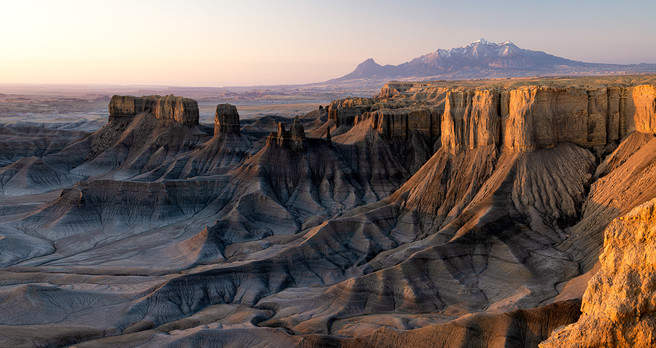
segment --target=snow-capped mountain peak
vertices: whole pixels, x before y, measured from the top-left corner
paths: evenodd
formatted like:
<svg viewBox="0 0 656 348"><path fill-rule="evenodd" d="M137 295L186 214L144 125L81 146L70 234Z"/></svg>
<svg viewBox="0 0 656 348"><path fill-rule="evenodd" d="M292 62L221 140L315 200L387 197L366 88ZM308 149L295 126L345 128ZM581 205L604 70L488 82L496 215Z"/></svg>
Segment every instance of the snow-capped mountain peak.
<svg viewBox="0 0 656 348"><path fill-rule="evenodd" d="M494 43L488 41L484 38L482 38L480 39L472 42L467 46L472 45L481 44L485 45L492 44Z"/></svg>
<svg viewBox="0 0 656 348"><path fill-rule="evenodd" d="M598 73L602 71L613 71L625 69L637 69L633 67L585 63L559 57L543 52L520 48L509 40L501 43L494 43L482 38L464 46L447 49L439 49L435 51L421 56L399 65L379 65L371 60L367 60L357 67L353 72L335 80L364 79L373 79L422 78L426 77L437 78L474 78L520 76L553 75L561 73L570 74L578 72L584 73L589 72ZM644 69L656 69L655 65Z"/></svg>

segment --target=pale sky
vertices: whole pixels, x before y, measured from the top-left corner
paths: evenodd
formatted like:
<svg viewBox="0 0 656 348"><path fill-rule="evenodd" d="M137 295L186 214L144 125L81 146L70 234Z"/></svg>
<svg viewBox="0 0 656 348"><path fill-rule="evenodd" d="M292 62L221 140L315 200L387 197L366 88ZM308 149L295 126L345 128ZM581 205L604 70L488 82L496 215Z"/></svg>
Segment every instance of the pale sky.
<svg viewBox="0 0 656 348"><path fill-rule="evenodd" d="M520 1L426 1L420 0L372 1L256 0L224 1L195 0L179 1L90 1L0 0L0 83L59 83L148 84L190 86L222 86L311 83L346 75L365 59L372 57L380 64L399 64L440 48L459 47L483 37L492 42L513 41L518 47L542 51L575 60L606 63L656 63L656 0L595 1L582 0Z"/></svg>

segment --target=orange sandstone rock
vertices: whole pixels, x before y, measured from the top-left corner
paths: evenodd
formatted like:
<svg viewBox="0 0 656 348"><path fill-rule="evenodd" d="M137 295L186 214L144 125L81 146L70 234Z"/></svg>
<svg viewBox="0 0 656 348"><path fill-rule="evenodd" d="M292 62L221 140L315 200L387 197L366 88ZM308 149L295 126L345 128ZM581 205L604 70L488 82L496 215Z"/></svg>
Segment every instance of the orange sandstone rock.
<svg viewBox="0 0 656 348"><path fill-rule="evenodd" d="M563 347L656 347L656 200L655 198L623 216L614 220L605 231L604 251L600 257L601 269L591 280L583 298L582 310L583 314L578 322L555 332L550 338L539 345L543 348Z"/></svg>

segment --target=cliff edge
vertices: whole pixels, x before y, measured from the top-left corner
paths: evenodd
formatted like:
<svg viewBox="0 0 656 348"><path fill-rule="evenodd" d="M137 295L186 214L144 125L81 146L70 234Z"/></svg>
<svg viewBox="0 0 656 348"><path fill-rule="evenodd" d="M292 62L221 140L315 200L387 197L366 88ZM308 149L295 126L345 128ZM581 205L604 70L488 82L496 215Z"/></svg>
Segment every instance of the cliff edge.
<svg viewBox="0 0 656 348"><path fill-rule="evenodd" d="M608 84L595 86L515 85L504 86L494 85L473 86L445 85L439 82L402 83L392 82L385 85L376 98L349 98L332 102L328 107L328 118L338 126L356 124L362 120L371 118L373 127L384 135L405 137L408 131L417 131L434 137L441 135L441 144L449 153L456 154L464 150L491 145L510 152L528 152L540 148L550 148L566 141L587 148L602 147L620 140L634 131L650 134L656 133L656 85L648 83L633 86Z"/></svg>

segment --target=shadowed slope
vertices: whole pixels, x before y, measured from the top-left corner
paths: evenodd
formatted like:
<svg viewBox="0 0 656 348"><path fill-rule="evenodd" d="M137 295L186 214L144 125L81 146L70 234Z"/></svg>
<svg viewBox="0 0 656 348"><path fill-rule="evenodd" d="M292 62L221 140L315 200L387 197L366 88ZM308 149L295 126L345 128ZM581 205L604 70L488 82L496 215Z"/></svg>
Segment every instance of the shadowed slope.
<svg viewBox="0 0 656 348"><path fill-rule="evenodd" d="M450 187L455 171L447 178L445 192L451 191L465 207L460 222L455 221L432 233L412 235L418 231L399 223L401 215L414 214L393 202L393 196L385 203L373 203L316 227L274 255L239 266L222 267L172 280L135 306L120 325L126 332L179 319L210 305L224 303L259 304L262 308L282 309L273 318L260 324L286 327L297 333L355 334L351 329L340 329L342 320L391 313L453 317L473 311L531 306L556 295L554 285L578 274L578 266L552 247L562 239L558 229L558 215L567 216L578 213L570 210L566 202L549 201L549 195L514 193L521 198L532 197L531 206L546 207L544 212L522 212L521 200L509 211L506 203L512 201L514 187L531 187L530 181L523 186L516 182L526 181L526 176L516 175L536 166L542 170L530 170L541 183L553 181L556 188L559 180L571 181L569 187L579 185L579 193L569 198L581 203L585 185L592 169L559 173L562 161L592 161L588 152L571 145L562 145L553 149L500 159L498 172L489 173L481 179L483 196L468 195L469 185ZM536 231L529 228L532 218L552 222ZM417 182L442 183L432 177L424 177ZM460 163L464 168L474 167L474 162ZM425 171L420 170L414 177L421 178ZM508 272L514 275L511 280L503 276ZM570 191L555 191L563 197ZM438 152L435 156L453 156ZM464 157L475 161L476 156ZM324 288L315 286L335 284Z"/></svg>
<svg viewBox="0 0 656 348"><path fill-rule="evenodd" d="M70 172L87 176L98 176L102 175L107 178L126 179L154 169L160 166L169 158L197 148L202 142L209 140L209 136L197 128L182 125L172 120L158 120L148 113L138 114L131 122L111 122L90 137L90 151L89 158Z"/></svg>
<svg viewBox="0 0 656 348"><path fill-rule="evenodd" d="M2 194L9 196L17 196L29 194L37 194L51 191L56 188L67 187L84 178L83 177L56 169L43 161L35 157L30 157L21 159L6 167L0 169L0 186Z"/></svg>
<svg viewBox="0 0 656 348"><path fill-rule="evenodd" d="M26 123L6 124L0 124L0 136L2 140L0 143L0 166L6 166L22 158L34 157L41 158L58 152L67 146L87 136L88 133L77 130L71 130L67 128L68 124L56 126L56 125L43 124L24 122Z"/></svg>
<svg viewBox="0 0 656 348"><path fill-rule="evenodd" d="M597 261L603 242L603 231L612 220L656 196L656 139L654 135L635 132L630 135L601 164L595 175L600 177L591 187L590 192L583 207L581 220L570 229L571 236L560 248L572 254L578 259L582 259L584 271L590 270Z"/></svg>

